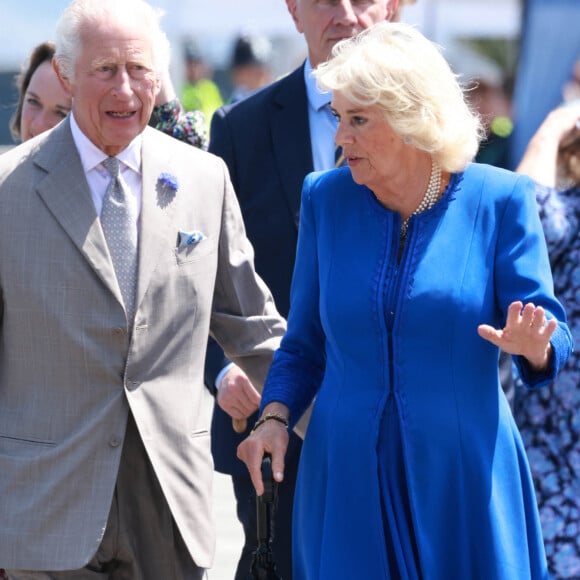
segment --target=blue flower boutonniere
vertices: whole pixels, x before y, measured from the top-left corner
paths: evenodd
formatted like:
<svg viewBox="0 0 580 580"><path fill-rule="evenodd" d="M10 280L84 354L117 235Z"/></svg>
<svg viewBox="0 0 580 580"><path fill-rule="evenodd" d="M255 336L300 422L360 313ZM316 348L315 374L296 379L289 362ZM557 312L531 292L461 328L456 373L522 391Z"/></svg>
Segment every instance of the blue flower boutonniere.
<svg viewBox="0 0 580 580"><path fill-rule="evenodd" d="M177 178L172 174L164 172L159 177L156 184L157 200L158 205L162 208L165 208L173 199L178 189L178 185Z"/></svg>

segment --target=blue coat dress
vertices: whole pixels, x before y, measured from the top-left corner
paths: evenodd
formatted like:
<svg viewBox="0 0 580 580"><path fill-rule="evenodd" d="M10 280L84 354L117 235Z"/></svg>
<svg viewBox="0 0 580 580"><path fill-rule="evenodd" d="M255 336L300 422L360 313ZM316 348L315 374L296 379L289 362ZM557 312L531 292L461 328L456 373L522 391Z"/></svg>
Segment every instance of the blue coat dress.
<svg viewBox="0 0 580 580"><path fill-rule="evenodd" d="M554 297L546 246L536 207L533 184L528 178L488 166L472 164L461 174L454 175L442 199L432 209L411 218L403 255L398 259L400 215L384 208L367 188L354 183L348 168L309 175L304 182L297 255L287 333L276 355L264 390L262 406L277 400L289 406L294 423L314 396L316 401L301 457L294 511L294 580L419 578L433 580L522 580L548 577L533 487L524 450L498 378L498 349L477 335L478 324L504 325L508 306L514 299L541 305L560 322L552 338L554 365L545 376L533 375L518 356L515 362L529 388L548 384L568 357L573 346L562 306Z"/></svg>

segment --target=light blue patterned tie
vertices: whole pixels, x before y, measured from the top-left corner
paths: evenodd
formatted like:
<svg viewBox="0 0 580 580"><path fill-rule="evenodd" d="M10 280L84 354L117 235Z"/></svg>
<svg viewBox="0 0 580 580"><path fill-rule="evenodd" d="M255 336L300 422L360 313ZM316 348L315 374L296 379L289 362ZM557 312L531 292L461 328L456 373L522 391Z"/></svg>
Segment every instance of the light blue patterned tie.
<svg viewBox="0 0 580 580"><path fill-rule="evenodd" d="M337 145L335 149L335 167L340 167L344 165L345 164L345 160L342 147L343 146Z"/></svg>
<svg viewBox="0 0 580 580"><path fill-rule="evenodd" d="M345 165L345 158L344 158L342 146L338 145L335 145L334 162L334 167L340 167ZM332 120L335 130L335 132L338 127L338 120L332 111L330 101L325 105L325 109L327 113Z"/></svg>
<svg viewBox="0 0 580 580"><path fill-rule="evenodd" d="M134 311L135 294L137 279L137 212L136 201L133 196L129 195L123 186L119 178L119 160L114 157L110 157L102 162L104 166L111 175L111 179L106 190L100 219L102 228L105 236L123 299L129 323L133 321Z"/></svg>

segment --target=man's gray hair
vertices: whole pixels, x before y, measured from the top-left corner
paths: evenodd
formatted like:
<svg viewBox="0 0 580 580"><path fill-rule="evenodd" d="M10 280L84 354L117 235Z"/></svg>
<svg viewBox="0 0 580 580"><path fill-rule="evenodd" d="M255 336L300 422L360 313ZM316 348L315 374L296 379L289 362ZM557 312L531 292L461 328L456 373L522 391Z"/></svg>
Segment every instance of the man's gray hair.
<svg viewBox="0 0 580 580"><path fill-rule="evenodd" d="M60 17L56 30L56 47L55 60L63 76L71 80L74 79L75 63L80 51L82 31L94 23L106 21L108 17L112 17L116 20L123 16L129 21L135 20L136 15L142 17L149 32L148 37L151 39L156 76L160 77L169 66L170 52L170 46L166 35L161 28L160 21L163 12L153 7L144 0L73 0Z"/></svg>

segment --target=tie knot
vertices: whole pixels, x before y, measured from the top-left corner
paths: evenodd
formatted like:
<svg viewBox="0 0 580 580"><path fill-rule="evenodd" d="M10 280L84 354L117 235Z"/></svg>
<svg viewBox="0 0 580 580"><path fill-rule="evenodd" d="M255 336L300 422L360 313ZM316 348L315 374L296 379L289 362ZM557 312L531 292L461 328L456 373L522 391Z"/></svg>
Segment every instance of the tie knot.
<svg viewBox="0 0 580 580"><path fill-rule="evenodd" d="M117 178L119 175L119 171L120 167L119 160L115 157L109 157L102 162L102 163L105 168L110 174L113 178Z"/></svg>

